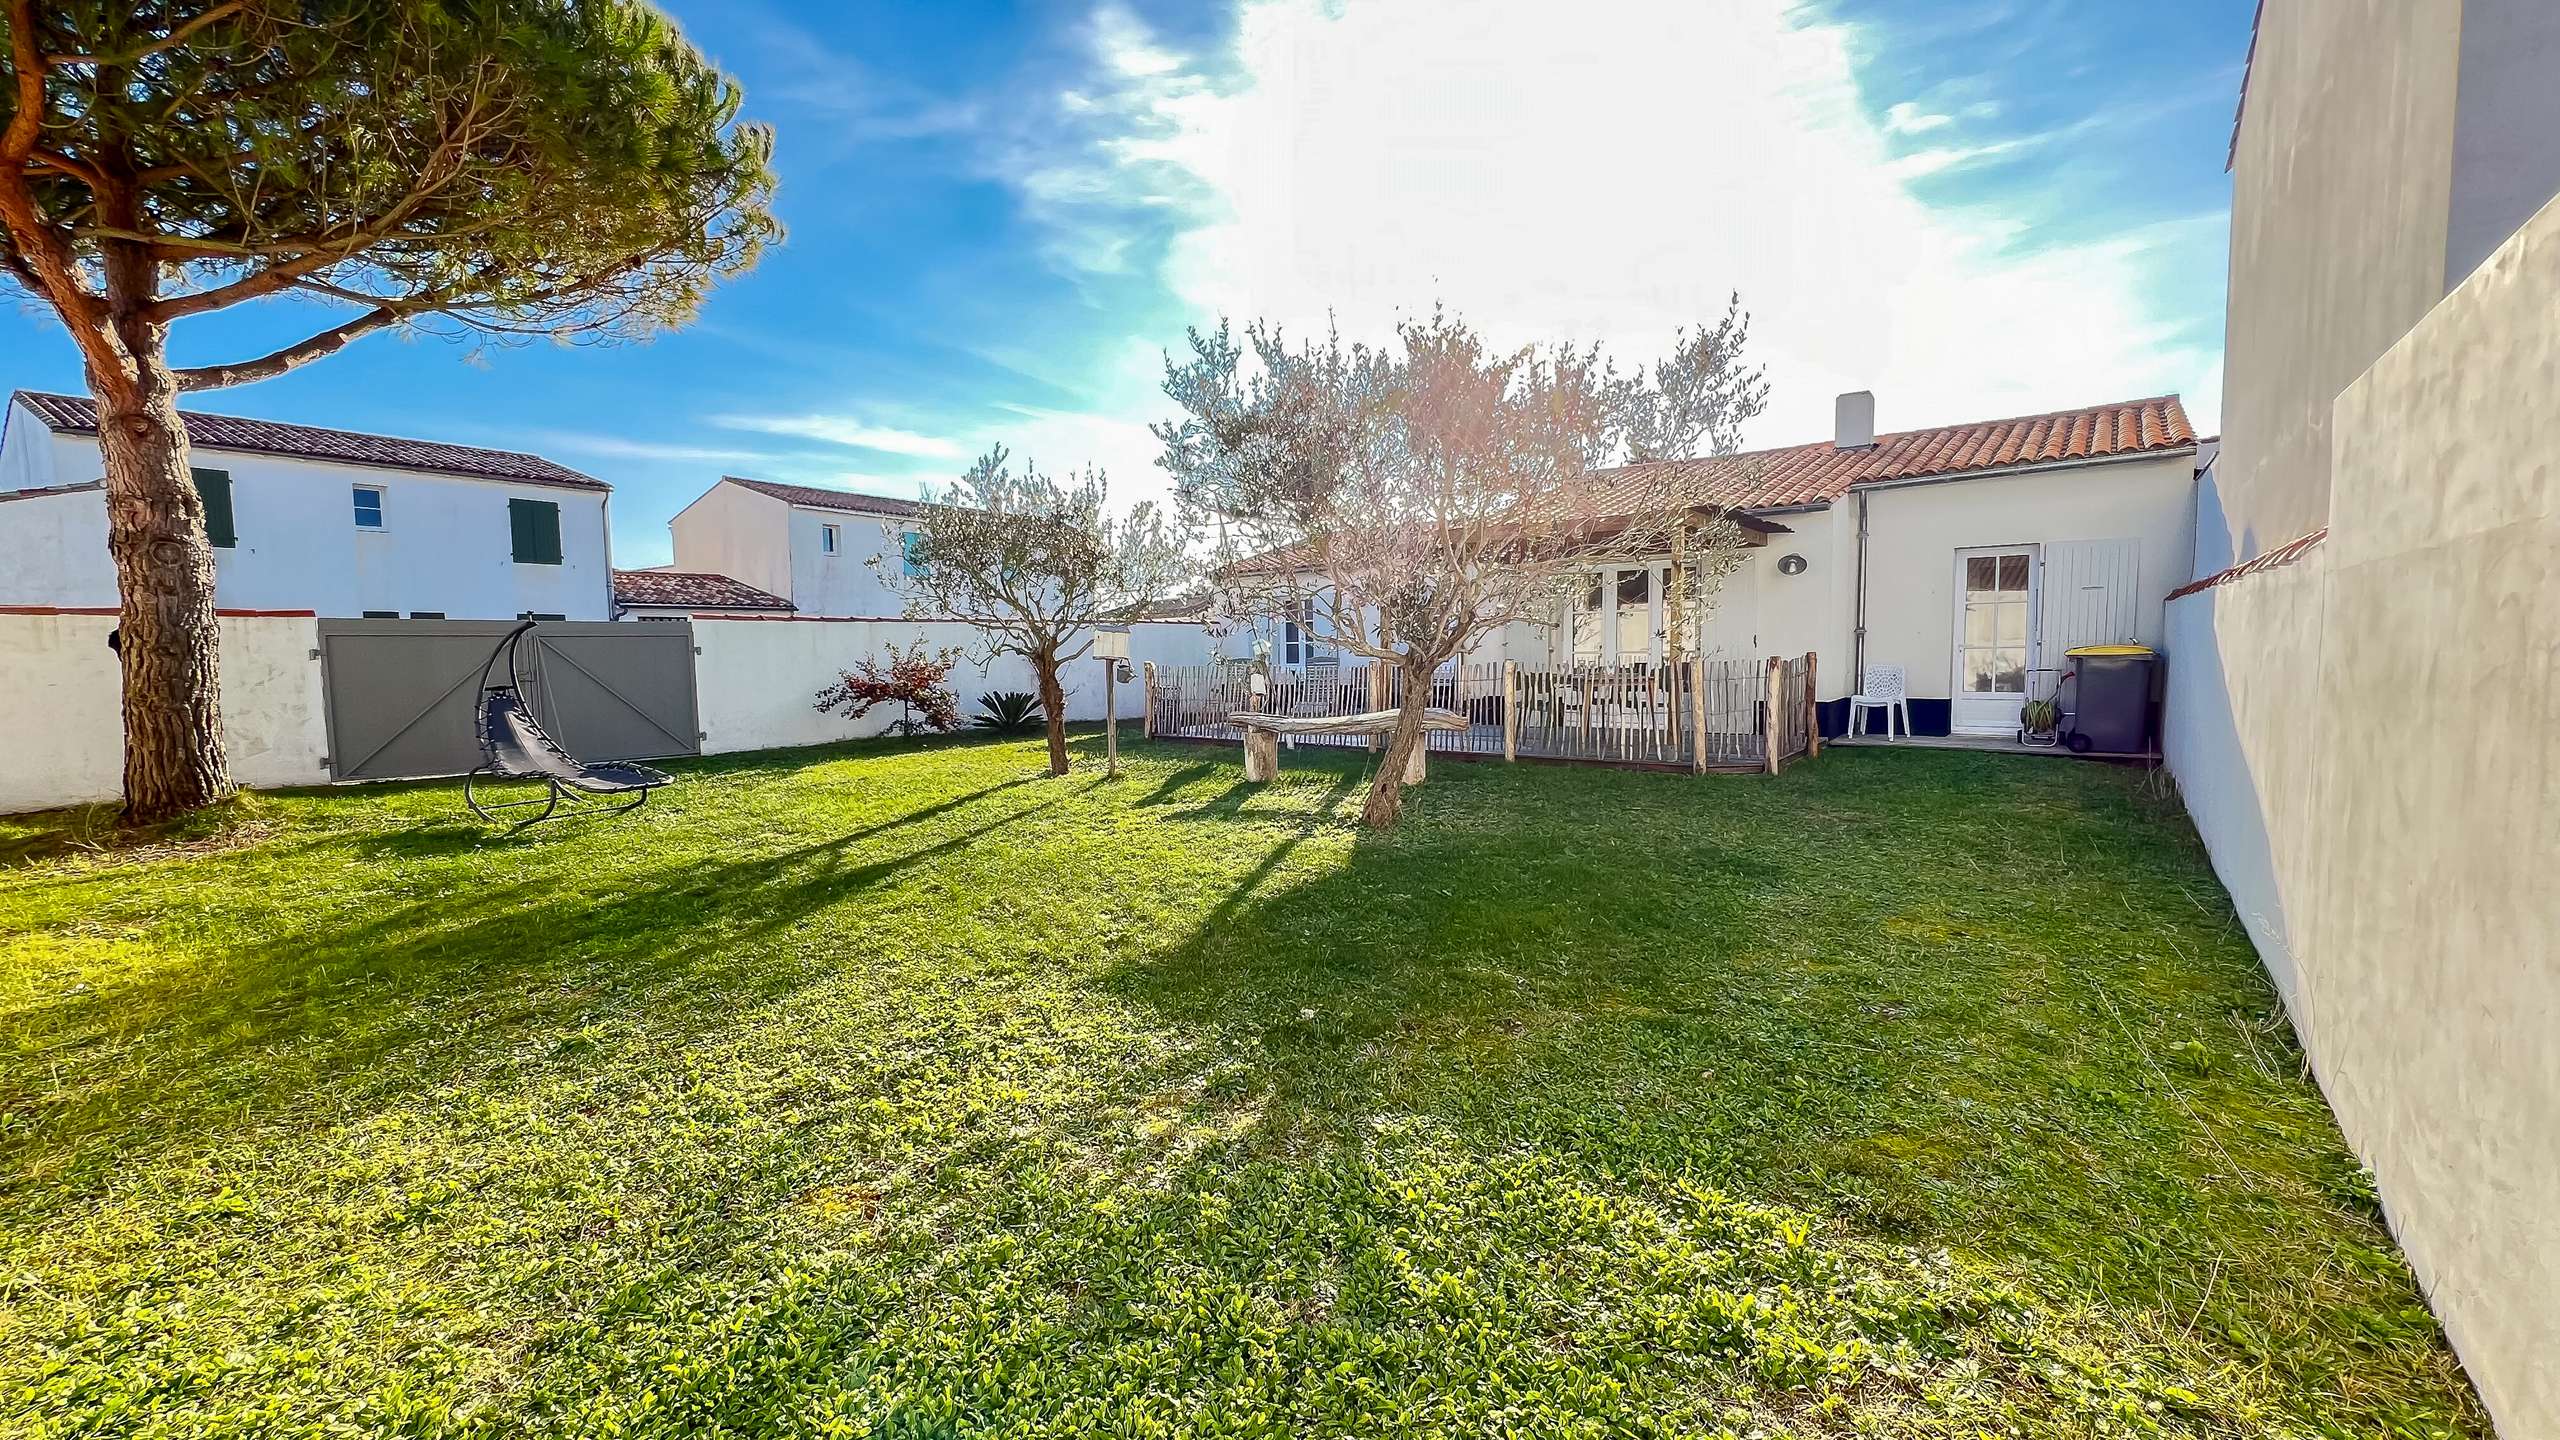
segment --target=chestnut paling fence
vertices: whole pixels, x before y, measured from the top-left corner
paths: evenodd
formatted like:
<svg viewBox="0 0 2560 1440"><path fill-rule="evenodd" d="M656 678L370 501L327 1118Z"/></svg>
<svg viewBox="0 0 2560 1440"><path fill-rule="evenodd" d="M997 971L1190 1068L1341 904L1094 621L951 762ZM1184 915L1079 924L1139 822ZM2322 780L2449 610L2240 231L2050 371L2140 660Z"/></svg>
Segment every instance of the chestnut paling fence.
<svg viewBox="0 0 2560 1440"><path fill-rule="evenodd" d="M1429 705L1468 717L1467 730L1427 734L1431 752L1697 770L1773 770L1819 747L1813 713L1815 659L1810 655L1752 661L1696 660L1654 665L1547 667L1506 661L1446 665L1432 676ZM1232 716L1248 710L1304 718L1340 717L1395 708L1403 702L1403 675L1395 667L1373 664L1325 666L1269 674L1259 697L1254 688L1255 665L1242 661L1199 666L1147 667L1144 706L1149 737L1241 742ZM1384 740L1356 735L1295 736L1291 743L1381 749Z"/></svg>

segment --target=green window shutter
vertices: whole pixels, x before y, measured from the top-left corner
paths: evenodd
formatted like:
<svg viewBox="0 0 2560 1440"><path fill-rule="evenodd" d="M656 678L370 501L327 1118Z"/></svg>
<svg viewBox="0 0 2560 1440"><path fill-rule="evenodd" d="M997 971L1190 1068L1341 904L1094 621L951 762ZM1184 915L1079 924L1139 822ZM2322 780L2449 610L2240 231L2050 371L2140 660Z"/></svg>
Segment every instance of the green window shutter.
<svg viewBox="0 0 2560 1440"><path fill-rule="evenodd" d="M218 548L236 548L231 478L227 471L193 467L191 474L204 508L206 533L210 544Z"/></svg>
<svg viewBox="0 0 2560 1440"><path fill-rule="evenodd" d="M510 498L509 503L513 556L516 563L557 565L562 562L559 511L557 503Z"/></svg>

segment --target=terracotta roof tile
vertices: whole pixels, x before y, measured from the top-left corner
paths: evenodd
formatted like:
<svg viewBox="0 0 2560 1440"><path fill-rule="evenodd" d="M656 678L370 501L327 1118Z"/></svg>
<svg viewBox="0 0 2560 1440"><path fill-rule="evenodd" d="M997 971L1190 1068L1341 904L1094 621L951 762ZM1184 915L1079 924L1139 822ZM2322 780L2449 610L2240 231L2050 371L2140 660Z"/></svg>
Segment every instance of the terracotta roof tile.
<svg viewBox="0 0 2560 1440"><path fill-rule="evenodd" d="M608 483L531 454L337 430L250 418L182 411L181 418L191 446L392 468L596 491L610 490ZM91 398L19 390L14 397L55 432L94 435L97 431L97 407Z"/></svg>
<svg viewBox="0 0 2560 1440"><path fill-rule="evenodd" d="M2164 599L2171 600L2182 598L2237 581L2242 578L2290 565L2325 542L2329 530L2323 526L2247 560L2173 589Z"/></svg>
<svg viewBox="0 0 2560 1440"><path fill-rule="evenodd" d="M705 609L744 609L792 611L795 607L787 600L719 573L660 570L616 570L612 572L612 598L619 605Z"/></svg>
<svg viewBox="0 0 2560 1440"><path fill-rule="evenodd" d="M1670 476L1695 502L1745 510L1828 504L1861 485L1955 475L2007 467L2177 451L2195 446L2196 438L2178 396L2169 395L2065 411L1886 434L1866 449L1842 450L1828 441L1722 457L1658 462L1603 472L1602 478L1625 476L1630 503L1640 484Z"/></svg>
<svg viewBox="0 0 2560 1440"><path fill-rule="evenodd" d="M797 505L867 514L901 517L919 515L925 507L916 502L834 489L766 481L724 475L723 481Z"/></svg>

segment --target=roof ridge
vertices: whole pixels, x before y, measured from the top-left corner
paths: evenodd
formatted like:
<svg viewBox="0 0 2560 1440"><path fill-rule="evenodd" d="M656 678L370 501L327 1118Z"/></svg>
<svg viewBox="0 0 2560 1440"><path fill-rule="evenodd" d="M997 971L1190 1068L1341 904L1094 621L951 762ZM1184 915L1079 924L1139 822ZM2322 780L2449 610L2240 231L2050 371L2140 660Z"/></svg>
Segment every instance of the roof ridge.
<svg viewBox="0 0 2560 1440"><path fill-rule="evenodd" d="M541 461L547 464L559 464L536 452L373 430L361 430L218 411L182 408L177 412L183 417L190 415L245 423L397 441L413 444L431 445ZM20 396L63 402L96 408L95 397L20 389L12 392L13 399Z"/></svg>

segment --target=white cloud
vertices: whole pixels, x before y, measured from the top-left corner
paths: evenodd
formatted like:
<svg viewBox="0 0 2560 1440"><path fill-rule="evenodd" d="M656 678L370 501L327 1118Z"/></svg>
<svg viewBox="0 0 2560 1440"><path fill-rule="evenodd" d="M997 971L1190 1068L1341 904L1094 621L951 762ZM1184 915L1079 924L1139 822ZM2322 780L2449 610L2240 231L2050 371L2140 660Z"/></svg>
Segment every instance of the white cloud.
<svg viewBox="0 0 2560 1440"><path fill-rule="evenodd" d="M1599 339L1629 362L1652 358L1680 324L1711 318L1739 288L1773 384L1772 407L1749 438L1768 445L1826 434L1836 391L1873 387L1887 428L2018 413L2173 389L2203 378L2212 354L2175 337L2146 294L2161 237L2144 235L2020 253L2004 217L1933 209L1907 187L1912 176L1983 157L1957 148L1897 158L1895 137L1937 129L1944 117L1899 106L1878 123L1860 103L1847 31L1803 22L1791 0L1705 0L1666 6L1622 0L1426 0L1341 6L1322 0L1249 0L1237 44L1242 83L1220 84L1180 67L1127 11L1105 5L1089 32L1098 65L1063 108L1113 120L1108 136L1024 163L1014 172L1035 208L1081 236L1056 252L1060 264L1127 265L1126 248L1097 243L1095 217L1114 207L1158 206L1180 220L1164 278L1198 318L1268 316L1303 334L1336 317L1347 335L1378 336L1398 317L1443 300L1502 340Z"/></svg>
<svg viewBox="0 0 2560 1440"><path fill-rule="evenodd" d="M549 430L534 432L532 444L577 454L617 459L674 463L700 463L730 465L750 465L768 462L776 457L752 450L636 440L621 436L583 432Z"/></svg>
<svg viewBox="0 0 2560 1440"><path fill-rule="evenodd" d="M965 453L964 447L951 439L867 423L855 417L822 413L788 415L725 414L710 417L710 423L725 428L816 440L836 445L925 458L957 458Z"/></svg>
<svg viewBox="0 0 2560 1440"><path fill-rule="evenodd" d="M1885 128L1890 132L1903 135L1921 135L1944 127L1954 122L1952 116L1925 111L1914 102L1896 102L1888 108L1885 119Z"/></svg>

